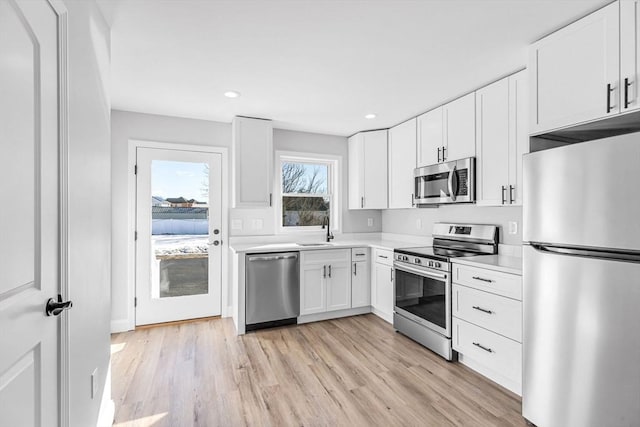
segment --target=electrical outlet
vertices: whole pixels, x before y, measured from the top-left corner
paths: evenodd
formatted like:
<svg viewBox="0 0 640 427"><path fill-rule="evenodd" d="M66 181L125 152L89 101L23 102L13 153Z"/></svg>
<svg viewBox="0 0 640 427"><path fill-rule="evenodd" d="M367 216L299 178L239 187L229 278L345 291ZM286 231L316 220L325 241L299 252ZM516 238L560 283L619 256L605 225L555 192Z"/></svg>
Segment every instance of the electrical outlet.
<svg viewBox="0 0 640 427"><path fill-rule="evenodd" d="M97 394L97 388L98 384L97 383L98 381L97 376L98 368L95 368L91 375L90 379L91 383L91 399L95 398Z"/></svg>
<svg viewBox="0 0 640 427"><path fill-rule="evenodd" d="M373 225L373 218L367 218L367 225L368 227L372 227Z"/></svg>
<svg viewBox="0 0 640 427"><path fill-rule="evenodd" d="M508 226L508 232L513 235L517 234L518 230L518 223L514 221L509 221Z"/></svg>
<svg viewBox="0 0 640 427"><path fill-rule="evenodd" d="M422 220L420 219L416 219L416 228L420 230L421 228L422 230Z"/></svg>

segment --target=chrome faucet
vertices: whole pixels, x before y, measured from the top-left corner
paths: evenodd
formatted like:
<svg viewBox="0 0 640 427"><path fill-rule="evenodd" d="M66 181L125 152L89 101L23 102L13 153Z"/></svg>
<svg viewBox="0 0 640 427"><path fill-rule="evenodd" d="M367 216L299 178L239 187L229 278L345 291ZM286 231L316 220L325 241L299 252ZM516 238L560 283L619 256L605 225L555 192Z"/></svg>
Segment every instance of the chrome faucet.
<svg viewBox="0 0 640 427"><path fill-rule="evenodd" d="M327 214L323 220L322 229L326 229L325 228L326 225L327 232L326 237L326 241L329 242L333 239L334 239L334 236L330 230L330 224L329 217Z"/></svg>

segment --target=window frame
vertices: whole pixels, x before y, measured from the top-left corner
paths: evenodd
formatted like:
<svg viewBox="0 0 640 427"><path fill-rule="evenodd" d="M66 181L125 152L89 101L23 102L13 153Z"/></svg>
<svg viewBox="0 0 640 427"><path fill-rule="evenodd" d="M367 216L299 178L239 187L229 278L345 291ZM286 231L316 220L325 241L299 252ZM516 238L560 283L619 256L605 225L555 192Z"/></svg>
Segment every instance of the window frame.
<svg viewBox="0 0 640 427"><path fill-rule="evenodd" d="M276 169L274 196L275 194L275 228L279 234L302 233L310 233L327 232L320 226L283 226L282 222L283 198L284 194L282 191L282 167L283 163L312 163L328 165L327 175L328 182L326 195L330 196L330 230L339 234L341 227L341 203L340 184L342 181L341 164L342 157L328 154L295 152L289 151L276 151ZM305 193L301 194L295 194L306 197L313 197Z"/></svg>

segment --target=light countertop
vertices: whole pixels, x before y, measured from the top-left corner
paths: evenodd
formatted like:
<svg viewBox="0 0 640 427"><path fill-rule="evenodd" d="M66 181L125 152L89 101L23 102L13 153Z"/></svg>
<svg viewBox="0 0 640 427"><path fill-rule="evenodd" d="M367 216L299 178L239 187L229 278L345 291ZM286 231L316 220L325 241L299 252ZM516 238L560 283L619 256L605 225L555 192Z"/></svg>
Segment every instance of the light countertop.
<svg viewBox="0 0 640 427"><path fill-rule="evenodd" d="M488 269L501 272L519 275L522 275L522 258L518 257L496 254L498 255L482 255L470 257L456 258L452 260L453 263Z"/></svg>
<svg viewBox="0 0 640 427"><path fill-rule="evenodd" d="M310 250L327 249L343 249L361 247L370 247L391 250L398 248L403 248L425 246L418 243L402 241L377 239L367 239L359 240L354 240L334 241L327 244L323 242L316 245L304 242L300 243L291 242L262 244L260 243L250 243L234 244L229 247L236 253L257 253Z"/></svg>

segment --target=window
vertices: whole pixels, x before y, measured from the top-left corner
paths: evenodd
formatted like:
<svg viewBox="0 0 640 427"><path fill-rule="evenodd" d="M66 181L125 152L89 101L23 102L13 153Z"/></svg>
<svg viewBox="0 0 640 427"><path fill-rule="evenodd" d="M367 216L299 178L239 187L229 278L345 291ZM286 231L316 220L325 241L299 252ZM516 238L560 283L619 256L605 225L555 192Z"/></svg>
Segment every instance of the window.
<svg viewBox="0 0 640 427"><path fill-rule="evenodd" d="M336 202L336 179L337 159L310 155L298 156L281 154L279 157L280 161L280 187L281 197L280 204L281 208L280 227L287 230L303 229L308 230L319 229L328 218L332 229L337 229L335 210L337 211Z"/></svg>

